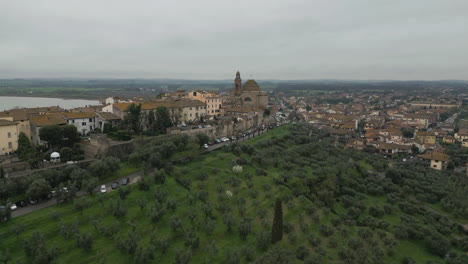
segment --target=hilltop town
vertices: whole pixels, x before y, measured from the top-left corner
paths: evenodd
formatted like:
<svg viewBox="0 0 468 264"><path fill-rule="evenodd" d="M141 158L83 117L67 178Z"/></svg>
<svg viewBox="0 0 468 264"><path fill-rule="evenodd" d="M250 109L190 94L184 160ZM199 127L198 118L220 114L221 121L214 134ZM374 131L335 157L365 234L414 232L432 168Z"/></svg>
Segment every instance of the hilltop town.
<svg viewBox="0 0 468 264"><path fill-rule="evenodd" d="M87 263L220 263L324 263L427 263L444 260L448 263L464 263L468 247L467 196L468 131L467 94L463 88L406 88L365 83L359 88L345 88L339 83L328 89L316 84L282 84L278 89L264 91L259 83L252 79L244 81L238 71L229 90L171 90L146 98L113 96L103 99L102 104L64 110L58 106L11 109L0 113L0 232L6 236L0 242L0 260L13 260L37 263L76 262L76 254Z"/></svg>
<svg viewBox="0 0 468 264"><path fill-rule="evenodd" d="M427 166L439 170L461 168L466 166L458 156L451 157L454 147L459 145L464 148L468 148L468 125L466 108L467 94L457 89L447 88L440 91L428 88L424 94L412 89L385 89L372 91L356 89L313 93L306 95L289 91L263 91L258 83L252 79L244 81L237 71L231 89L226 92L219 92L212 90L182 90L168 91L157 96L147 98L111 96L102 100L102 104L70 109L62 109L58 106L12 109L0 112L0 126L2 139L0 143L0 156L12 157L18 148L19 136L23 132L34 146L44 146L43 151L51 150L51 143L39 136L42 127L71 125L75 127L87 151L76 157L81 159L92 158L105 153L102 147L104 139L106 146L140 135L148 136L162 134L171 135L182 134L193 135L204 132L213 141L222 137L236 138L249 132L292 121L308 123L326 131L340 143L348 147L372 153L377 153L389 158L412 159L420 159L427 162ZM14 159L1 163L7 171L15 170ZM49 160L50 152L44 157Z"/></svg>

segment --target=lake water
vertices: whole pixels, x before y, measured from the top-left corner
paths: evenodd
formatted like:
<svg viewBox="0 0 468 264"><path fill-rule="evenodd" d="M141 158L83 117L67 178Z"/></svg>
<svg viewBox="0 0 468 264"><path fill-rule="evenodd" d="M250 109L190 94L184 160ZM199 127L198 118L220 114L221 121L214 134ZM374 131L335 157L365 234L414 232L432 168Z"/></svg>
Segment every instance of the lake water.
<svg viewBox="0 0 468 264"><path fill-rule="evenodd" d="M84 107L88 105L96 105L100 104L99 101L95 100L68 99L56 98L31 97L20 97L0 96L0 111L9 110L9 109L18 108L42 107L53 106L60 106L61 108L68 109L79 107Z"/></svg>

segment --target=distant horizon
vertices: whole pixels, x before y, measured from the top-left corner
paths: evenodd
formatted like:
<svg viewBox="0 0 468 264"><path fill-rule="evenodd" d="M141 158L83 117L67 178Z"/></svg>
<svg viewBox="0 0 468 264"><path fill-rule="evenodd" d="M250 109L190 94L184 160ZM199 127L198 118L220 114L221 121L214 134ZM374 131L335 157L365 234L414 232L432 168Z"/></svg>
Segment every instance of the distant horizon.
<svg viewBox="0 0 468 264"><path fill-rule="evenodd" d="M211 81L230 82L234 80L234 78L230 79L230 78L221 79L213 78L171 78L163 77L155 78L133 77L14 77L10 78L0 78L0 81L11 80L9 81L22 80L115 80L119 81L130 80L161 81L163 80L174 81ZM468 79L354 79L322 78L310 79L306 78L302 79L289 79L267 78L246 78L241 76L243 80L247 80L252 79L258 81L275 81L280 82L295 81L314 82L327 81L350 82L419 82L417 81L424 82L468 82Z"/></svg>

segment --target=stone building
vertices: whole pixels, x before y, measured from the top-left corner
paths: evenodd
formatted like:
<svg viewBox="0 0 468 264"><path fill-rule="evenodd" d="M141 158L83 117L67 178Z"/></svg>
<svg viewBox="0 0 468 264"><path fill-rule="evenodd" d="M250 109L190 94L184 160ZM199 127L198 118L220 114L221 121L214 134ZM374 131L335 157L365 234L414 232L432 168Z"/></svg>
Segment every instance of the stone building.
<svg viewBox="0 0 468 264"><path fill-rule="evenodd" d="M0 155L4 155L5 154L10 153L16 150L18 146L18 125L17 123L10 120L6 120L0 119Z"/></svg>
<svg viewBox="0 0 468 264"><path fill-rule="evenodd" d="M261 90L260 87L256 81L252 79L246 81L245 84L242 84L242 80L239 72L237 72L236 77L234 81L234 88L228 92L228 96L226 96L223 106L227 109L234 108L247 108L266 109L268 106L268 97L267 93Z"/></svg>
<svg viewBox="0 0 468 264"><path fill-rule="evenodd" d="M207 109L207 115L215 116L219 116L222 115L222 96L213 91L189 91L186 97L196 100L200 101L206 104Z"/></svg>

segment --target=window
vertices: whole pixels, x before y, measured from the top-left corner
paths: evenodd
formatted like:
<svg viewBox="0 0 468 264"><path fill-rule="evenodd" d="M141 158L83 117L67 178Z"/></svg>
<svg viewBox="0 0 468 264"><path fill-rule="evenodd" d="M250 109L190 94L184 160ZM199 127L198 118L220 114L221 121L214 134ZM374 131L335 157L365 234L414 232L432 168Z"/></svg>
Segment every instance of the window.
<svg viewBox="0 0 468 264"><path fill-rule="evenodd" d="M73 118L72 123L75 123L75 120Z"/></svg>
<svg viewBox="0 0 468 264"><path fill-rule="evenodd" d="M192 113L190 113L190 117L192 117Z"/></svg>
<svg viewBox="0 0 468 264"><path fill-rule="evenodd" d="M8 142L8 148L13 148L12 142Z"/></svg>
<svg viewBox="0 0 468 264"><path fill-rule="evenodd" d="M8 132L8 138L11 138L11 132Z"/></svg>
<svg viewBox="0 0 468 264"><path fill-rule="evenodd" d="M190 110L192 110L191 106L189 109Z"/></svg>
<svg viewBox="0 0 468 264"><path fill-rule="evenodd" d="M82 126L86 126L86 122L82 122Z"/></svg>
<svg viewBox="0 0 468 264"><path fill-rule="evenodd" d="M248 97L247 96L244 100L244 101L248 101L248 102L252 101L252 99Z"/></svg>
<svg viewBox="0 0 468 264"><path fill-rule="evenodd" d="M89 118L89 122L92 122L92 118Z"/></svg>

